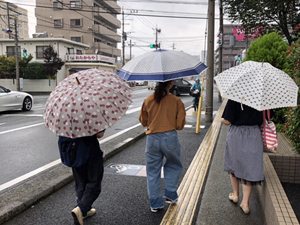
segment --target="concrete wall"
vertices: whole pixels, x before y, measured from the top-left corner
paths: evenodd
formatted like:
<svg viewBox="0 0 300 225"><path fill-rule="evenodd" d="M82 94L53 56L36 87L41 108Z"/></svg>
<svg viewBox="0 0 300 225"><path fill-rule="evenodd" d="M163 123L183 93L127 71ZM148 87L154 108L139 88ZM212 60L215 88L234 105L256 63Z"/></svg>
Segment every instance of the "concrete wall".
<svg viewBox="0 0 300 225"><path fill-rule="evenodd" d="M23 87L21 90L25 92L34 93L50 93L56 86L56 80L40 79L23 79ZM16 80L14 79L0 79L0 85L12 90L13 91L17 90L16 89Z"/></svg>

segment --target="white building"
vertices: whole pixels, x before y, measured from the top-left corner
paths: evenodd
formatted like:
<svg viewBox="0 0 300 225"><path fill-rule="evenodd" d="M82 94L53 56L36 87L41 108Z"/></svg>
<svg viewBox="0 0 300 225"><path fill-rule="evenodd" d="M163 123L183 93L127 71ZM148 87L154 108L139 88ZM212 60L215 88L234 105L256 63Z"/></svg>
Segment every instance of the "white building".
<svg viewBox="0 0 300 225"><path fill-rule="evenodd" d="M91 68L100 68L105 69L111 71L115 71L115 58L99 55L86 55L85 52L91 47L82 43L77 42L62 38L31 38L29 39L18 39L18 49L19 57L23 57L23 50L26 49L28 56L30 53L33 57L32 62L37 62L44 63L43 53L46 48L51 45L65 64L58 72L56 80L50 87L44 87L39 82L39 85L32 85L32 82L38 82L35 80L30 80L31 84L24 80L24 86L23 91L34 92L43 92L45 91L50 92L54 89L56 85L70 74L79 70ZM0 55L4 55L8 57L15 55L15 39L0 39ZM2 79L0 82L4 86L13 90L17 90L14 83L11 79ZM44 82L48 83L48 79Z"/></svg>

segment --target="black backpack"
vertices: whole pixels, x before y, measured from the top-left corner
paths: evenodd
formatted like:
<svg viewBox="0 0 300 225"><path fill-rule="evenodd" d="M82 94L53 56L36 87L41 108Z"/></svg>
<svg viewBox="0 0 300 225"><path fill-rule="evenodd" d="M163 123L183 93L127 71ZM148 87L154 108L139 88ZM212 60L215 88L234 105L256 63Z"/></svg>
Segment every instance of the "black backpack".
<svg viewBox="0 0 300 225"><path fill-rule="evenodd" d="M67 137L59 136L58 143L59 150L62 163L67 166L70 167L79 167L87 162L89 155L91 149L89 145L86 144L87 140L87 139L82 137L73 139Z"/></svg>

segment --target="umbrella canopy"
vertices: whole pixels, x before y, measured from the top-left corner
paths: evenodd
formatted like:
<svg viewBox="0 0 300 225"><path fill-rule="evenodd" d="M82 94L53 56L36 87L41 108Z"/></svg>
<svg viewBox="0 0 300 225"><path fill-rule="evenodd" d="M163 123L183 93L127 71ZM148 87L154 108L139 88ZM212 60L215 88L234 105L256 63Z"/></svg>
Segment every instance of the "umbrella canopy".
<svg viewBox="0 0 300 225"><path fill-rule="evenodd" d="M170 50L160 50L162 49L149 52L134 58L124 65L118 74L119 76L128 81L166 81L193 75L198 75L208 67L205 64L199 61L196 57L183 52L176 51Z"/></svg>
<svg viewBox="0 0 300 225"><path fill-rule="evenodd" d="M132 91L128 84L116 74L108 71L96 69L90 69L72 74L59 83L55 89L51 93L47 101L43 115L46 126L53 132L58 135L73 138L93 135L111 126L125 114L131 102L131 93Z"/></svg>
<svg viewBox="0 0 300 225"><path fill-rule="evenodd" d="M260 111L270 109L285 107L296 106L297 104L298 88L296 84L289 75L267 63L247 61L239 65L226 70L218 75L214 78L220 91L222 97L242 103Z"/></svg>

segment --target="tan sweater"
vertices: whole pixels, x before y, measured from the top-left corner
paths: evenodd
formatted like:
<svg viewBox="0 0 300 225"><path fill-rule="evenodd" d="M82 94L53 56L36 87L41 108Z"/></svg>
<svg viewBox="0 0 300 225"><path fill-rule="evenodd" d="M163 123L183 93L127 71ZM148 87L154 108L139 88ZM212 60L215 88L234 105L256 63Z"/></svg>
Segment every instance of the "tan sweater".
<svg viewBox="0 0 300 225"><path fill-rule="evenodd" d="M185 119L186 114L184 105L181 99L172 94L169 94L163 98L159 104L154 100L154 93L145 99L140 112L139 120L143 126L147 128L146 134L166 132L174 130L182 130L186 122Z"/></svg>

